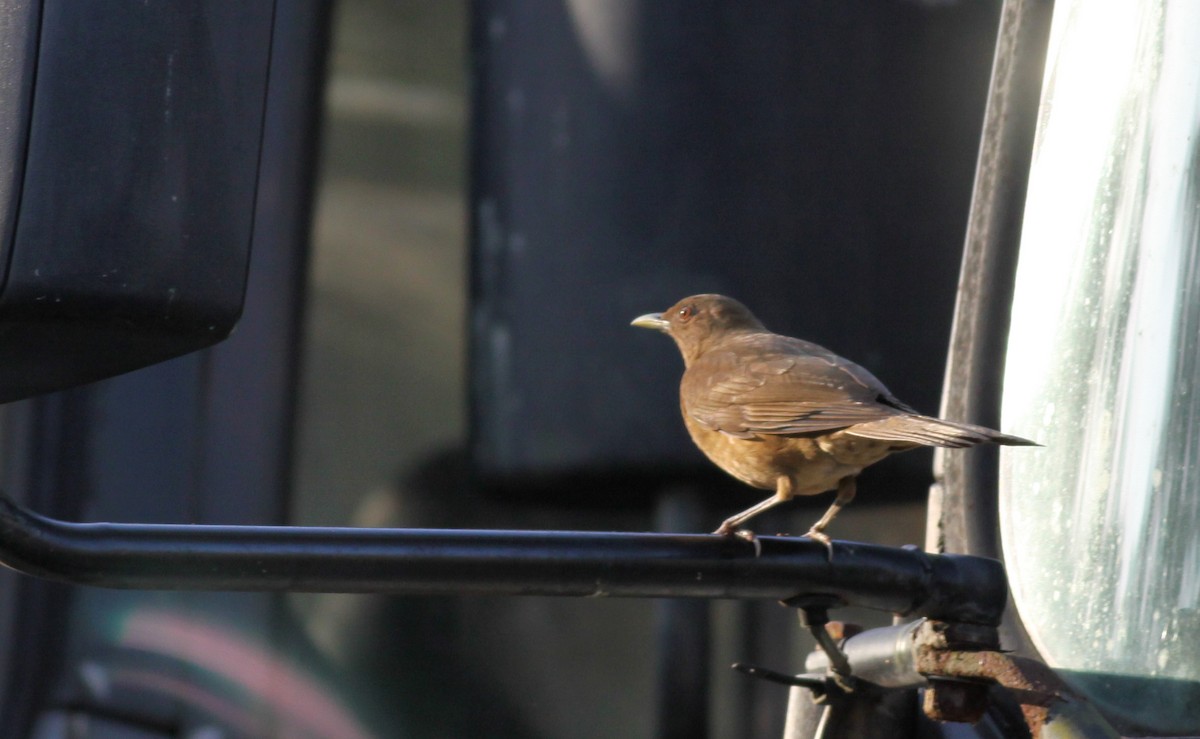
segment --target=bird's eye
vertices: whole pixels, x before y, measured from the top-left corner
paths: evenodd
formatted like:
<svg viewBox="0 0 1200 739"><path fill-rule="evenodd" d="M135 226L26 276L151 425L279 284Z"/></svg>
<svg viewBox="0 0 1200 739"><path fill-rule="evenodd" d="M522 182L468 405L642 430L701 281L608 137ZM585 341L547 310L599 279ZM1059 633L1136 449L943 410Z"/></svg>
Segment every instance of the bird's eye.
<svg viewBox="0 0 1200 739"><path fill-rule="evenodd" d="M695 309L694 306L689 305L679 309L677 313L680 320L685 321L689 320L695 313Z"/></svg>

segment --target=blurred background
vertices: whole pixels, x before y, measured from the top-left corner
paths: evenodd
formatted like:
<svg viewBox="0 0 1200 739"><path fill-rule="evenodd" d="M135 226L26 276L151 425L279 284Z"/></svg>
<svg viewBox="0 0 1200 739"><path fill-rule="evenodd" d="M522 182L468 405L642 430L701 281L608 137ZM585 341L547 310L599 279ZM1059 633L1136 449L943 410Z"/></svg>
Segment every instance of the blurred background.
<svg viewBox="0 0 1200 739"><path fill-rule="evenodd" d="M1196 301L1140 286L1172 283L1195 262L1193 154L1197 57L1187 3L1058 4L1044 76L1040 56L1052 9L1048 2L1007 3L992 134L980 159L980 135L1000 0L759 0L292 0L267 3L22 0L0 4L0 266L0 491L31 511L64 521L140 524L217 524L702 532L764 497L709 465L687 439L676 400L682 361L669 340L628 323L694 292L725 292L747 303L769 328L820 343L872 370L899 398L928 413L939 409L956 293L964 300L949 413L990 419L1002 378L1006 429L1047 444L1005 457L998 489L994 452L943 456L933 548L999 556L1016 531L1014 595L1029 632L1010 613L1004 648L1041 654L1133 731L1187 733L1196 700L1195 665L1163 645L1196 643L1189 461L1189 405L1142 377L1190 379L1187 330ZM773 602L337 595L187 589L243 586L279 565L290 589L313 581L239 538L242 556L203 568L104 534L118 529L84 525L88 557L64 559L49 521L30 539L4 510L12 566L0 572L0 734L40 739L508 737L780 737L787 691L730 671L732 661L797 673L811 648L790 608ZM891 457L860 476L858 500L831 527L833 537L898 546L922 543L932 467L929 450ZM804 532L830 501L814 495L754 520L758 533ZM1037 83L1047 79L1029 183L1032 207L1018 224ZM1017 231L1023 231L1009 354L1022 358L1000 372ZM984 172L967 273L958 279L977 158ZM1078 592L1092 625L1063 629L1061 592ZM893 616L841 608L834 617L872 627ZM1047 302L1048 284L1070 278L1070 290ZM100 571L114 560L129 571L106 580ZM1063 550L1089 553L1065 570Z"/></svg>
<svg viewBox="0 0 1200 739"><path fill-rule="evenodd" d="M762 496L711 471L689 444L674 404L681 363L670 340L629 329L628 320L695 292L727 291L751 305L771 328L818 341L868 366L904 400L936 412L999 3L640 3L342 0L335 5L303 351L292 519L293 524L644 531L670 525L703 532ZM662 614L649 601L290 595L311 644L396 736L610 737L659 735L660 705L684 700L660 691ZM707 688L702 674L674 690L703 691L711 736L768 737L781 733L787 690L730 672L734 660L794 670L810 648L790 610L774 604L713 603ZM834 537L897 545L922 543L930 458L919 451L881 464L862 481L859 500L834 525ZM783 511L760 530L801 531L829 504L825 497ZM838 613L849 620L880 624L886 614Z"/></svg>
<svg viewBox="0 0 1200 739"><path fill-rule="evenodd" d="M820 343L872 370L905 402L937 412L1000 1L828 0L801 3L668 0L339 0L257 5L106 3L54 4L29 27L82 51L54 109L68 122L106 122L78 109L109 111L113 76L89 60L117 58L150 81L123 87L140 124L191 145L189 157L164 158L116 125L96 126L145 161L87 146L69 164L98 178L129 169L128 191L161 207L153 213L99 187L38 200L45 214L75 214L84 255L91 231L130 221L112 242L165 250L202 231L207 245L250 250L245 312L228 341L123 375L6 405L0 415L0 485L33 510L70 521L705 532L766 496L727 478L690 445L677 406L681 358L668 338L629 327L630 320L698 292L725 292L747 303L769 328ZM698 737L768 738L782 734L787 689L730 671L735 660L794 673L811 649L793 610L776 603L138 591L66 586L0 571L0 624L0 722L15 735L43 737ZM831 527L833 537L897 546L922 543L932 455L916 451L881 462L860 478L858 499ZM204 170L209 150L232 151L257 193L238 199L240 231L209 233L208 201L163 198L142 170L228 192ZM230 88L263 113L263 126L238 115L236 129L263 142L260 159L210 133ZM830 502L820 495L755 519L759 533L804 532ZM177 45L191 50L195 118L163 118L160 102L174 100ZM892 615L842 610L835 617L872 626ZM182 212L195 219L164 231L157 221ZM88 76L87 107L73 91L77 76ZM51 166L44 181L68 182Z"/></svg>

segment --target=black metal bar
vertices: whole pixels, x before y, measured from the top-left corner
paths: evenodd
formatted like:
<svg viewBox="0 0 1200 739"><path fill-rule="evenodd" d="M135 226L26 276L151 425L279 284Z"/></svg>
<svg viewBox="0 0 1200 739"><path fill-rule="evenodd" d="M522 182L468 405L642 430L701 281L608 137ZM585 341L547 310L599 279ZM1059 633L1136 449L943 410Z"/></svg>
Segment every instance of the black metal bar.
<svg viewBox="0 0 1200 739"><path fill-rule="evenodd" d="M1053 6L1052 0L1006 0L1003 5L964 251L940 415L999 428L1002 380L1017 259ZM998 474L998 450L986 446L968 455L939 452L936 458L935 518L928 527L938 551L970 552L990 556L999 556L996 493Z"/></svg>
<svg viewBox="0 0 1200 739"><path fill-rule="evenodd" d="M914 550L836 541L832 564L822 544L799 538L760 536L761 556L743 539L713 535L185 525L99 523L70 523L43 517L0 495L0 563L27 574L79 584L126 589L498 594L603 597L792 598L801 594L827 594L837 604L991 625L999 622L1008 588L1002 566L994 560L958 555L932 555Z"/></svg>

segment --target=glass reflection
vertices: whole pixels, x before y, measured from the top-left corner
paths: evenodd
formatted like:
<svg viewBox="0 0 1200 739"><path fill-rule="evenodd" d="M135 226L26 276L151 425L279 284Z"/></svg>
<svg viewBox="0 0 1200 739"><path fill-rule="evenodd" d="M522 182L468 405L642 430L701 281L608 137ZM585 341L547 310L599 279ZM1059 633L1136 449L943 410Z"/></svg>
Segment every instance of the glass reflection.
<svg viewBox="0 0 1200 739"><path fill-rule="evenodd" d="M1031 637L1047 661L1127 722L1162 731L1194 730L1200 707L1200 393L1200 31L1200 4L1189 0L1100 4L1077 0L1056 5L1018 269L1003 398L1004 429L1044 443L1044 449L1003 451L1001 475L1001 530L1015 601Z"/></svg>

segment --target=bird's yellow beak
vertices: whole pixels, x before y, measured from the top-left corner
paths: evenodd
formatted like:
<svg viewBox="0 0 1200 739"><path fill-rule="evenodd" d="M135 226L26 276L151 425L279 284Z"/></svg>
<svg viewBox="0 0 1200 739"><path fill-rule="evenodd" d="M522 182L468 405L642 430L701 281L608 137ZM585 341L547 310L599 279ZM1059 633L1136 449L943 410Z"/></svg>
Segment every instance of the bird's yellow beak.
<svg viewBox="0 0 1200 739"><path fill-rule="evenodd" d="M670 326L669 322L663 318L661 313L650 313L635 318L631 323L632 326L644 328L653 329L664 332L668 331Z"/></svg>

